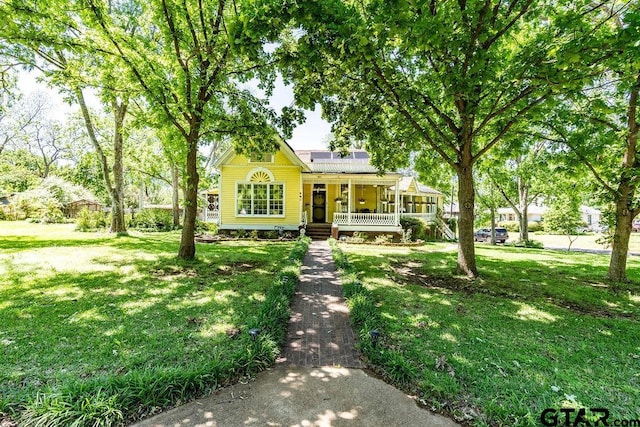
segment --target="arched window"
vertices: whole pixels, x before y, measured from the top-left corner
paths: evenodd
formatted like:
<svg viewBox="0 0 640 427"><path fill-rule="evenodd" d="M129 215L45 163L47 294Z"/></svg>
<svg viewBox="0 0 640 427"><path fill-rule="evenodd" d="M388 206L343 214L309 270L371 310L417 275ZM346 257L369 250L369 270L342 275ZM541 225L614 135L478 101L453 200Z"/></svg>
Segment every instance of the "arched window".
<svg viewBox="0 0 640 427"><path fill-rule="evenodd" d="M284 216L284 183L275 182L274 177L271 171L265 168L257 168L252 170L247 174L246 181L237 183L236 192L236 214L239 216Z"/></svg>

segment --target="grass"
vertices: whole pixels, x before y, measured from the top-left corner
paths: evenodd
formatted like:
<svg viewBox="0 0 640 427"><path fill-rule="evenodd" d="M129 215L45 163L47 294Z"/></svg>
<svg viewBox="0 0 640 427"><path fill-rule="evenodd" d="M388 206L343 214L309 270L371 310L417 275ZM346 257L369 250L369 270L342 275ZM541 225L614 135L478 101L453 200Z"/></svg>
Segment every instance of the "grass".
<svg viewBox="0 0 640 427"><path fill-rule="evenodd" d="M473 281L452 275L457 252L448 245L436 244L407 248L340 244L336 259L346 272L343 278L354 324L360 334L362 349L375 369L393 383L418 396L426 406L475 426L541 426L540 416L545 408L607 408L611 413L610 420L640 420L640 260L633 258L629 261L629 274L633 284L615 285L604 281L608 256L477 245L477 262L483 278ZM368 334L373 328L380 331L380 341L374 346Z"/></svg>
<svg viewBox="0 0 640 427"><path fill-rule="evenodd" d="M558 235L539 233L530 233L529 238L542 243L544 247L566 249L569 245L569 238L565 235ZM597 242L598 239L602 238L602 234L596 233L591 233L571 237L576 238L571 247L573 249L593 249L597 250L610 249L610 247ZM640 253L640 233L631 233L629 247L629 251L635 253ZM515 242L518 238L518 232L510 232L511 238L509 242Z"/></svg>
<svg viewBox="0 0 640 427"><path fill-rule="evenodd" d="M92 233L72 232L73 225L46 226L33 224L0 222L0 355L0 411L25 424L60 425L121 425L213 390L220 386L257 371L272 363L284 338L288 316L288 305L307 243L239 241L197 246L197 260L192 262L179 261L176 257L179 241L178 233L143 234L121 237ZM257 341L251 341L247 330L257 327L263 331Z"/></svg>

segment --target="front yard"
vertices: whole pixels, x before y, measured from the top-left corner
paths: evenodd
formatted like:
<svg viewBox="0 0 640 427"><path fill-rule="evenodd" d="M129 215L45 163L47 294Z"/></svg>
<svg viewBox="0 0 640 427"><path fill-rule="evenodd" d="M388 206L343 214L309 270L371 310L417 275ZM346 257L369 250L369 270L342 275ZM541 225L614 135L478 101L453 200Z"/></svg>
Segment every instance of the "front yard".
<svg viewBox="0 0 640 427"><path fill-rule="evenodd" d="M360 333L362 348L382 376L420 398L426 406L475 426L523 426L542 425L540 417L545 409L552 408L562 424L566 416L559 408L587 408L586 417L593 423L603 414L591 413L589 408L603 408L610 412L609 422L640 419L640 258L629 260L630 285L614 286L604 281L608 256L480 245L477 249L478 267L484 278L473 281L452 275L457 253L451 245L435 244L409 248L339 244L339 248L346 254L345 292L350 296L351 317ZM369 332L375 328L380 332L379 342L374 346ZM572 426L578 412L570 414Z"/></svg>
<svg viewBox="0 0 640 427"><path fill-rule="evenodd" d="M282 280L284 276L296 276L304 249L293 242L262 242L240 241L198 246L198 261L182 262L176 259L179 237L178 233L138 234L128 237L73 232L73 225L44 225L0 222L0 390L0 422L4 413L26 425L70 425L73 421L85 426L101 419L102 425L121 424L172 406L269 365L278 351L288 320L286 310L295 280ZM251 327L264 327L258 342L252 342L248 332Z"/></svg>

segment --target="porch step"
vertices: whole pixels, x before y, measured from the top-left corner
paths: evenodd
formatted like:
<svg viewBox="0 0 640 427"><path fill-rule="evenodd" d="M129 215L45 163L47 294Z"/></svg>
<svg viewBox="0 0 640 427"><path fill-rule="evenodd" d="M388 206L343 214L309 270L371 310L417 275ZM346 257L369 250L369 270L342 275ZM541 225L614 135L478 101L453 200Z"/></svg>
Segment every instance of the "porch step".
<svg viewBox="0 0 640 427"><path fill-rule="evenodd" d="M306 227L306 235L315 240L325 240L329 238L331 234L331 224L323 223L308 223Z"/></svg>

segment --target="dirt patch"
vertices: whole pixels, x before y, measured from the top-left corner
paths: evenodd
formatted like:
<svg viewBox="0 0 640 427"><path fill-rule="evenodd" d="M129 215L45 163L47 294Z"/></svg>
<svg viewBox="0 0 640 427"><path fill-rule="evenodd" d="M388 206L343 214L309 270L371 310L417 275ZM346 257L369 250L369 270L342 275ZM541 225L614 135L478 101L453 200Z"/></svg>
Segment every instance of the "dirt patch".
<svg viewBox="0 0 640 427"><path fill-rule="evenodd" d="M258 265L254 263L242 262L238 262L236 263L230 263L219 266L216 270L216 274L223 275L231 275L244 272L249 271L258 267Z"/></svg>
<svg viewBox="0 0 640 427"><path fill-rule="evenodd" d="M192 269L180 268L171 268L169 269L159 269L151 271L151 275L158 278L162 280L170 280L178 278L193 278L198 277L198 272Z"/></svg>
<svg viewBox="0 0 640 427"><path fill-rule="evenodd" d="M422 264L410 261L405 263L395 263L391 265L391 270L395 275L397 280L405 284L417 284L425 287L443 290L443 289L470 294L478 293L479 289L475 288L473 282L467 279L448 276L443 276L431 275L424 273Z"/></svg>

